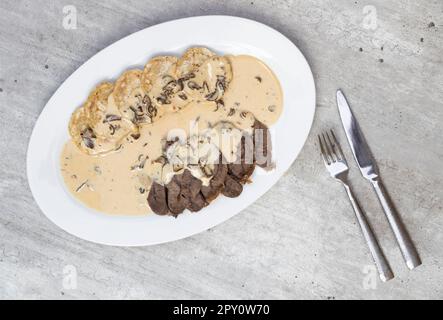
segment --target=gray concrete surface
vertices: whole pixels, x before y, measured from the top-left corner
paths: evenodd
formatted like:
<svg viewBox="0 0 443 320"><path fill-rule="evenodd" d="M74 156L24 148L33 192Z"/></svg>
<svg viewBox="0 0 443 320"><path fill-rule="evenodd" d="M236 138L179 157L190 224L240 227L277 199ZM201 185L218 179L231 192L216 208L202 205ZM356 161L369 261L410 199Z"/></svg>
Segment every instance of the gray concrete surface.
<svg viewBox="0 0 443 320"><path fill-rule="evenodd" d="M443 220L443 4L442 0L398 1L304 1L220 1L92 1L81 0L59 1L7 1L0 1L0 146L0 298L112 299L117 298L192 298L363 299L442 298ZM285 34L302 50L310 62L316 80L318 104L314 125L309 138L299 157L282 179L264 196L242 213L211 230L177 242L145 248L117 248L92 244L69 235L48 221L33 200L27 183L25 168L26 149L33 125L46 102L64 79L96 52L124 36L149 26L176 18L209 14L236 15L264 22ZM315 137L323 128L334 127L343 141L333 93L339 87L344 88L377 159L386 184L416 243L424 263L413 272L407 270L385 219L370 186L363 180L352 161L351 177L357 193L373 224L397 277L389 283L371 282L374 277L371 260L343 190L329 178L319 157ZM79 22L76 30L65 30L62 23L65 5L75 5ZM74 267L77 275L77 287L73 281Z"/></svg>

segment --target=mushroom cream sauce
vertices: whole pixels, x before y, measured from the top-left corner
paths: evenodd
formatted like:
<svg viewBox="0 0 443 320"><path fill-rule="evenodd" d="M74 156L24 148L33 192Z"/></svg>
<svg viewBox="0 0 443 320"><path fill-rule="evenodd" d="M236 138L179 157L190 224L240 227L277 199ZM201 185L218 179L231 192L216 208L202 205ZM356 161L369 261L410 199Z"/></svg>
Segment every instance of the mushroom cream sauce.
<svg viewBox="0 0 443 320"><path fill-rule="evenodd" d="M108 111L112 110L112 116L108 115L97 123L101 125L114 123L112 117L116 114L122 115L114 118L122 123L110 127L114 133L118 127L118 134L112 133L115 138L113 148L109 146L109 139L95 147L94 152L84 152L92 141L88 139L88 129L81 132L83 143L75 139L75 128L70 131L72 139L65 144L60 159L61 172L65 183L72 195L86 206L108 214L131 215L143 215L151 213L147 200L149 189L153 181L166 185L175 173L174 168L159 160L164 154L165 139L174 131L184 134L186 139L203 132L208 136L229 132L230 143L216 145L227 159L234 153L239 141L238 133L242 130L251 131L255 119L269 127L276 122L282 113L283 97L279 82L272 71L261 61L254 57L245 55L229 56L222 57L229 63L232 76L223 95L223 103L201 99L192 99L190 90L187 98L188 102L163 112L155 121L141 123L136 130L130 121L125 121L124 108L117 104L115 93L116 89L105 87L103 97L99 91L94 96L100 109L100 98ZM216 67L207 63L208 67L203 75L197 73L196 78L206 76L209 83L215 77ZM190 170L194 176L202 180L204 186L208 182L208 178L197 170ZM79 109L73 115L73 119L91 116ZM165 72L164 66L158 70L151 68L155 72ZM97 134L91 133L91 137L98 141ZM155 84L149 87L150 91L155 91ZM231 149L227 151L226 144ZM169 103L174 106L175 102Z"/></svg>

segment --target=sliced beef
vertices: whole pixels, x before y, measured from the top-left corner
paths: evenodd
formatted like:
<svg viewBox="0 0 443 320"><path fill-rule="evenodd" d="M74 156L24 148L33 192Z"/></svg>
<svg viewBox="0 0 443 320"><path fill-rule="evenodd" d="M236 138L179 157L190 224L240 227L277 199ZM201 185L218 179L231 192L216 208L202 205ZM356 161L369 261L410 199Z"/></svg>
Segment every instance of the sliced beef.
<svg viewBox="0 0 443 320"><path fill-rule="evenodd" d="M170 214L176 216L182 213L186 209L195 212L200 210L216 198L221 193L227 197L238 197L243 190L243 185L247 182L254 171L256 164L265 169L270 169L272 166L272 149L269 130L264 124L256 120L254 124L254 133L253 137L244 136L241 140L241 145L238 151L236 162L227 164L221 155L219 163L214 165L214 174L210 181L208 186L203 186L202 181L194 177L190 171L186 170L181 174L175 175L171 181L165 186L155 183L152 186L148 198L148 202L152 210L156 213L161 215Z"/></svg>
<svg viewBox="0 0 443 320"><path fill-rule="evenodd" d="M204 207L208 205L208 201L207 203L201 192L200 192L191 199L187 208L188 209L192 212L196 212L200 210Z"/></svg>
<svg viewBox="0 0 443 320"><path fill-rule="evenodd" d="M187 207L190 211L195 212L200 210L208 204L205 199L201 193L202 181L194 177L189 170L185 170L181 178L181 192L182 196L188 200L188 204Z"/></svg>
<svg viewBox="0 0 443 320"><path fill-rule="evenodd" d="M175 216L180 215L186 208L193 212L201 210L207 203L201 192L202 182L193 176L189 170L185 170L182 174L175 175L169 183L165 187L161 187L167 192L165 198L166 200L168 212ZM159 213L157 209L152 207L150 202L148 201L152 209L155 213ZM154 206L156 203L152 202ZM164 210L160 211L164 213Z"/></svg>
<svg viewBox="0 0 443 320"><path fill-rule="evenodd" d="M201 189L202 183L202 181L194 177L190 171L188 170L184 170L183 175L182 173L180 181L181 183L181 191L183 195L184 196L189 199L193 198L198 194L199 194Z"/></svg>
<svg viewBox="0 0 443 320"><path fill-rule="evenodd" d="M255 169L254 154L254 148L253 141L252 137L243 136L241 140L241 145L238 151L236 162L228 164L229 174L235 179L239 182L243 184L247 182Z"/></svg>
<svg viewBox="0 0 443 320"><path fill-rule="evenodd" d="M213 201L220 193L223 187L223 185L219 187L214 187L210 185L208 186L202 186L202 188L201 192L206 201L209 202Z"/></svg>
<svg viewBox="0 0 443 320"><path fill-rule="evenodd" d="M185 208L189 205L188 199L183 196L181 187L182 175L175 175L170 182L166 185L167 193L167 201L170 212L175 216L183 212Z"/></svg>
<svg viewBox="0 0 443 320"><path fill-rule="evenodd" d="M201 192L203 196L207 202L211 202L213 200L219 195L222 190L224 186L224 182L228 172L228 166L223 160L220 156L219 163L214 165L214 174L210 181L208 186L201 186Z"/></svg>
<svg viewBox="0 0 443 320"><path fill-rule="evenodd" d="M229 164L229 173L234 179L243 184L244 184L248 182L250 177L255 169L255 165L253 164L246 164L248 165L240 164Z"/></svg>
<svg viewBox="0 0 443 320"><path fill-rule="evenodd" d="M254 157L255 161L257 165L265 169L272 169L272 146L270 133L268 128L264 124L257 120L255 120L254 126L254 150L255 148Z"/></svg>
<svg viewBox="0 0 443 320"><path fill-rule="evenodd" d="M167 203L167 195L165 187L155 182L154 182L151 187L147 200L149 205L153 212L160 215L165 215L169 213L169 211Z"/></svg>
<svg viewBox="0 0 443 320"><path fill-rule="evenodd" d="M225 196L233 198L234 197L238 197L241 193L243 191L243 187L242 184L235 179L230 175L227 175L225 179L223 191L222 192Z"/></svg>
<svg viewBox="0 0 443 320"><path fill-rule="evenodd" d="M222 158L217 165L215 163L214 174L210 181L210 184L215 187L219 187L223 186L224 182L226 176L228 171L227 164L225 164Z"/></svg>

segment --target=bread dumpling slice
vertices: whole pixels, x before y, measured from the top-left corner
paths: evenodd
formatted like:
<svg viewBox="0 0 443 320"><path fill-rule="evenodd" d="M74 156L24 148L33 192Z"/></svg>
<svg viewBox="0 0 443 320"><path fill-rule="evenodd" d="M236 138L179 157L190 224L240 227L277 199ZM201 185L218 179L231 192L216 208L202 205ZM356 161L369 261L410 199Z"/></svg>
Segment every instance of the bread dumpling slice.
<svg viewBox="0 0 443 320"><path fill-rule="evenodd" d="M193 47L188 49L187 49L180 59L178 60L177 65L177 77L179 78L184 77L195 71L207 60L216 54L206 48L202 47Z"/></svg>
<svg viewBox="0 0 443 320"><path fill-rule="evenodd" d="M133 69L125 72L117 79L112 96L117 106L124 117L137 125L144 123L152 123L157 115L157 110L152 103L147 91L142 86L142 70Z"/></svg>
<svg viewBox="0 0 443 320"><path fill-rule="evenodd" d="M192 96L196 94L206 101L216 101L221 100L231 81L233 76L231 64L228 59L222 56L213 56L202 63L193 73L195 76L192 83L189 82L185 92ZM197 90L193 87L189 85L192 84L197 87Z"/></svg>
<svg viewBox="0 0 443 320"><path fill-rule="evenodd" d="M142 84L145 90L149 92L149 96L152 102L161 113L168 112L173 112L179 110L189 103L187 96L183 94L183 80L177 78L176 71L178 58L171 56L157 56L150 60L145 66L142 77Z"/></svg>
<svg viewBox="0 0 443 320"><path fill-rule="evenodd" d="M97 86L90 95L85 103L72 114L68 128L73 141L79 149L87 154L92 155L105 154L114 151L119 148L124 139L129 135L137 131L137 129L131 122L124 119L118 109L113 103L109 103L109 98L114 88L113 84L105 82Z"/></svg>

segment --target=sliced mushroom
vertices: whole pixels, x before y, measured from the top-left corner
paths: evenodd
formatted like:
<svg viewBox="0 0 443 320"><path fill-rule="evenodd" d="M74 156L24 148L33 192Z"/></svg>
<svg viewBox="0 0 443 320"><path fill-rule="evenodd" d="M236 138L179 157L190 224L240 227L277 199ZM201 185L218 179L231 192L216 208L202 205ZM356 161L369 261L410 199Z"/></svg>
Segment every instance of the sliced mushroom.
<svg viewBox="0 0 443 320"><path fill-rule="evenodd" d="M205 99L209 101L214 101L218 99L219 95L219 94L218 90L216 90L212 92L205 96Z"/></svg>
<svg viewBox="0 0 443 320"><path fill-rule="evenodd" d="M83 137L83 142L87 148L93 149L94 147L94 143L92 139L87 137Z"/></svg>
<svg viewBox="0 0 443 320"><path fill-rule="evenodd" d="M171 80L163 87L163 91L165 95L170 95L177 92L180 87L179 86L175 80Z"/></svg>
<svg viewBox="0 0 443 320"><path fill-rule="evenodd" d="M194 90L199 90L201 89L201 85L200 87L195 81L189 81L187 84L189 88L189 89Z"/></svg>
<svg viewBox="0 0 443 320"><path fill-rule="evenodd" d="M167 96L162 93L159 97L156 98L157 102L161 104L162 105L166 105L171 103L171 102L168 98Z"/></svg>
<svg viewBox="0 0 443 320"><path fill-rule="evenodd" d="M131 136L134 140L138 140L140 138L141 134L139 133L133 133L135 134L131 134Z"/></svg>
<svg viewBox="0 0 443 320"><path fill-rule="evenodd" d="M209 101L214 101L220 99L224 94L226 86L226 79L224 76L218 75L215 87L215 90L204 97Z"/></svg>
<svg viewBox="0 0 443 320"><path fill-rule="evenodd" d="M103 123L106 123L115 121L119 121L121 120L121 116L120 116L113 114L108 114L105 116L105 120L104 118Z"/></svg>
<svg viewBox="0 0 443 320"><path fill-rule="evenodd" d="M96 136L93 130L89 127L88 127L82 131L80 135L81 135L82 139L83 142L86 147L92 149L94 148L94 141L96 138Z"/></svg>

